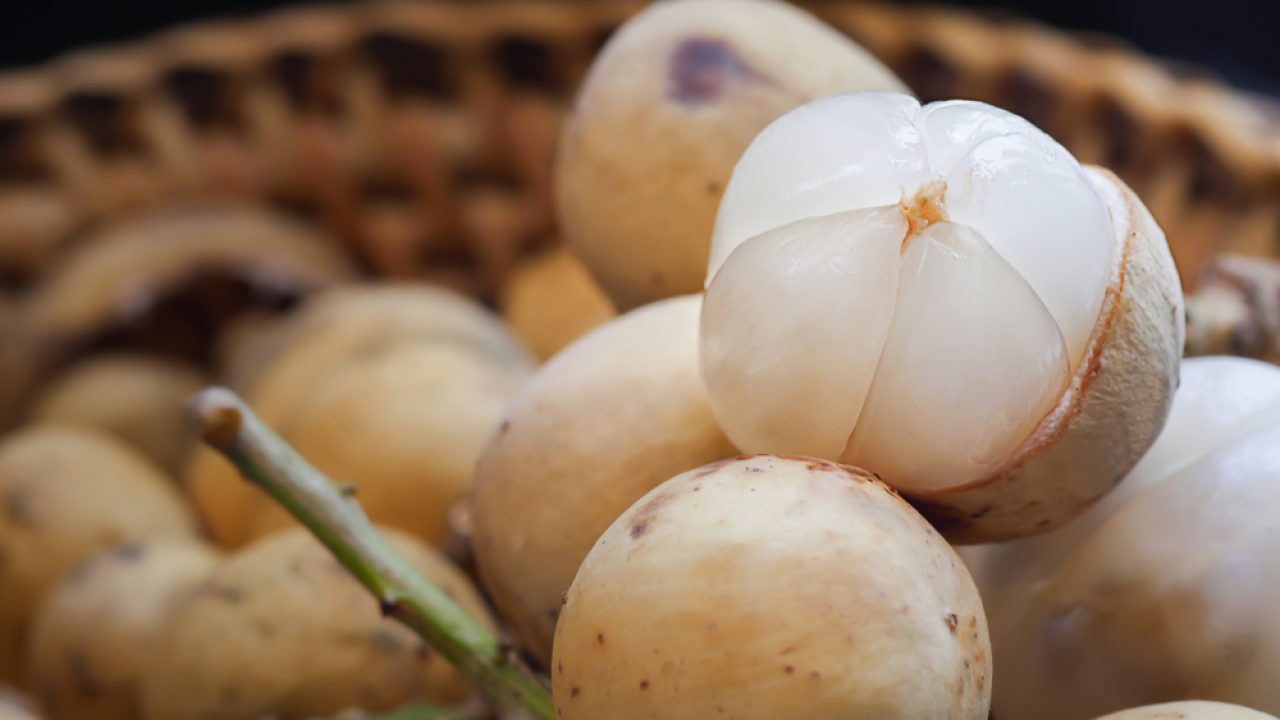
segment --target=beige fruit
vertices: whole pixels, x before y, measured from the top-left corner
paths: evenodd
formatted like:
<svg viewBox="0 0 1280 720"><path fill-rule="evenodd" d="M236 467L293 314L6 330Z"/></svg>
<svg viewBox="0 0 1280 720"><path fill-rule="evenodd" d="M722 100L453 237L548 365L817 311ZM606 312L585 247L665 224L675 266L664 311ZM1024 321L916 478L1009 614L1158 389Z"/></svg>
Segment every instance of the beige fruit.
<svg viewBox="0 0 1280 720"><path fill-rule="evenodd" d="M730 438L745 451L818 456L868 469L907 496L953 542L982 542L1043 532L1062 524L1108 492L1140 458L1162 427L1176 383L1185 330L1180 284L1163 234L1139 199L1108 171L1082 167L1063 147L1021 117L979 102L951 101L923 105L898 93L850 93L816 100L780 118L757 137L736 167L717 216L700 337L702 372L714 412Z"/></svg>
<svg viewBox="0 0 1280 720"><path fill-rule="evenodd" d="M30 684L40 694L42 706L53 720L133 720L140 716L140 676L155 637L172 607L193 591L212 573L219 559L215 551L199 541L166 539L128 543L95 555L66 576L60 584L49 593L32 621L27 667Z"/></svg>
<svg viewBox="0 0 1280 720"><path fill-rule="evenodd" d="M1001 668L993 699L995 716L1072 720L1143 704L1193 698L1238 703L1277 715L1280 708L1280 613L1280 545L1275 540L1280 521L1280 368L1240 358L1194 358L1183 363L1182 380L1166 428L1146 456L1116 490L1071 523L1041 536L967 550L990 620L996 667Z"/></svg>
<svg viewBox="0 0 1280 720"><path fill-rule="evenodd" d="M544 255L524 261L514 271L502 289L498 303L506 321L529 349L541 360L546 360L576 339L615 316L612 304L577 258L564 248L557 248Z"/></svg>
<svg viewBox="0 0 1280 720"><path fill-rule="evenodd" d="M621 311L658 299L701 290L716 208L736 161L755 135L776 117L813 98L850 90L901 90L905 87L886 68L851 41L794 6L774 0L689 0L657 3L631 20L611 39L593 65L561 137L556 172L556 200L567 241Z"/></svg>
<svg viewBox="0 0 1280 720"><path fill-rule="evenodd" d="M387 710L414 700L445 702L461 700L468 693L466 684L445 660L426 648L418 637L395 621L381 617L377 604L321 544L299 527L264 538L228 558L197 593L177 605L157 637L143 681L143 718L150 720L256 720L269 716L284 720L305 720L355 706L372 711ZM491 625L482 602L467 580L440 555L409 536L388 529L385 533L392 546L473 616Z"/></svg>
<svg viewBox="0 0 1280 720"><path fill-rule="evenodd" d="M223 371L234 387L261 392L272 391L272 404L288 405L307 392L318 378L354 355L404 339L438 340L469 345L503 362L522 369L530 366L533 360L510 330L491 312L472 299L446 289L427 285L383 282L374 284L333 288L309 298L295 313L245 331L239 343L227 349Z"/></svg>
<svg viewBox="0 0 1280 720"><path fill-rule="evenodd" d="M376 285L339 289L317 296L298 312L242 348L240 357L231 372L247 383L246 399L267 424L288 435L296 424L305 425L308 437L343 431L347 419L314 413L332 413L334 402L372 415L372 427L387 428L385 418L397 412L403 421L433 422L438 441L462 435L459 445L445 448L435 458L416 451L414 446L433 439L413 436L425 426L395 426L386 438L353 426L349 437L319 450L335 463L321 469L342 473L345 481L393 475L407 480L383 499L403 498L417 483L425 492L449 495L470 484L460 480L458 468L466 464L468 477L480 444L500 412L500 400L534 367L531 359L498 318L477 303L452 292L423 286ZM215 453L204 448L196 453L185 475L192 499L216 540L230 547L238 546L283 518L259 526L257 515L274 512L259 491L241 480L232 466ZM373 517L438 539L435 499L428 508L393 501L389 518ZM359 399L361 377L371 372L369 391L391 403L388 413L378 412L373 399ZM449 479L438 487L420 477L408 481L409 475L435 464ZM427 366L411 366L411 356L389 361L384 358L401 345L414 345L414 357L431 359ZM399 470L391 459L368 458L367 452L389 452L394 442L398 459L412 452L412 461ZM374 369L389 362L408 369L404 385L396 389L396 379ZM364 487L363 503L377 503L377 492ZM450 367L462 365L456 383L447 376ZM328 390L331 380L342 374L341 390ZM417 513L419 519L402 526L396 519ZM316 405L317 395L325 396L328 408ZM460 412L457 425L448 416Z"/></svg>
<svg viewBox="0 0 1280 720"><path fill-rule="evenodd" d="M593 548L569 590L555 638L552 677L557 716L566 720L652 718L700 720L722 716L746 720L856 718L987 718L991 684L991 660L986 623L976 588L954 551L924 519L890 489L863 472L816 460L756 456L718 462L673 478L641 498L608 529Z"/></svg>
<svg viewBox="0 0 1280 720"><path fill-rule="evenodd" d="M314 466L338 482L354 485L361 505L374 521L395 527L437 545L445 539L447 515L452 503L471 488L476 463L486 439L498 424L508 401L524 380L526 375L486 362L467 349L443 344L407 343L350 363L334 373L277 429ZM255 493L253 502L245 508L250 539L292 523L286 512L264 495Z"/></svg>
<svg viewBox="0 0 1280 720"><path fill-rule="evenodd" d="M191 449L194 437L183 415L185 401L205 385L206 381L198 371L175 361L137 355L111 355L86 360L73 366L50 384L36 403L33 413L35 420L80 425L100 430L129 444L147 455L170 475L178 474Z"/></svg>
<svg viewBox="0 0 1280 720"><path fill-rule="evenodd" d="M31 427L6 437L0 448L0 558L0 670L0 680L20 681L30 617L48 590L55 586L64 573L97 551L122 543L153 538L192 537L195 533L193 518L168 479L143 455L106 435L82 428L49 425Z"/></svg>
<svg viewBox="0 0 1280 720"><path fill-rule="evenodd" d="M655 303L623 315L575 342L542 367L514 397L503 421L481 455L476 478L473 545L481 577L512 632L526 650L545 665L551 656L551 643L563 595L595 540L631 503L670 476L737 453L715 423L698 373L696 341L700 297L690 296Z"/></svg>
<svg viewBox="0 0 1280 720"><path fill-rule="evenodd" d="M1106 715L1096 720L1275 720L1274 716L1241 706L1214 702L1198 701L1182 701L1135 708Z"/></svg>

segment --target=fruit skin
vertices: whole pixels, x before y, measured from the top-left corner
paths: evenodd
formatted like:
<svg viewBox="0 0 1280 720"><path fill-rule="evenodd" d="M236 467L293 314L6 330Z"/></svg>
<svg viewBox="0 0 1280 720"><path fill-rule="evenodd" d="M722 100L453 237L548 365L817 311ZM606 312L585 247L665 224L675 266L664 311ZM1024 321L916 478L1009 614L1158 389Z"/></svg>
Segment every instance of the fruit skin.
<svg viewBox="0 0 1280 720"><path fill-rule="evenodd" d="M973 582L955 552L934 529L894 492L865 472L813 459L752 456L717 462L675 477L648 493L608 528L584 562L570 590L556 631L552 675L557 715L565 720L651 718L674 720L732 717L741 719L914 718L987 718L990 695L991 661L985 616Z"/></svg>
<svg viewBox="0 0 1280 720"><path fill-rule="evenodd" d="M395 380L378 371L366 379L372 392L391 401L403 417L448 426L451 409L431 400L431 386L444 388L473 423L465 444L446 449L444 461L472 465L479 448L501 412L492 399L496 388L506 394L534 368L532 359L496 316L469 298L437 288L388 283L332 290L312 298L299 310L241 348L235 372L248 387L243 396L267 424L284 433L296 422L312 427L330 421L334 432L342 428L342 418L311 419L317 396L327 397L329 406L352 393L346 390L336 394L325 388L340 375L346 388L388 361L376 359L404 345L451 348L457 352L435 352L433 362L423 367L407 367L411 386L424 389L420 396L392 386ZM192 500L215 540L225 547L237 548L270 528L279 527L280 515L261 526L259 516L276 512L259 490L241 480L235 469L217 453L203 448L195 452L184 476ZM411 428L382 437L383 444L402 438L401 449L416 459L407 469L397 472L393 461L373 457L365 475L405 474L410 469L430 464L434 460L419 453ZM438 540L437 518L412 503L400 504L388 521ZM348 458L322 470L343 472L343 481L359 480L349 471L369 457L345 441L321 449L324 454ZM453 383L440 369L460 364L476 394L472 402L458 396L464 384ZM391 415L379 413L369 402L356 398L351 401L381 427ZM415 524L404 525L393 519L415 512L423 519ZM371 441L361 447L377 451L378 436L360 432ZM408 485L397 483L389 490L409 489ZM362 502L370 501L367 487ZM491 383L481 382L487 377L497 378ZM468 354L464 363L457 353Z"/></svg>
<svg viewBox="0 0 1280 720"><path fill-rule="evenodd" d="M198 587L215 569L219 555L203 542L167 539L125 544L97 554L72 572L47 596L33 620L27 662L30 685L40 693L41 705L53 720L133 720L139 716L139 683L141 670L156 634L174 604Z"/></svg>
<svg viewBox="0 0 1280 720"><path fill-rule="evenodd" d="M372 347L407 338L434 339L470 345L516 368L532 367L533 359L508 328L496 316L474 300L447 289L428 285L381 281L370 284L336 287L312 296L292 314L259 323L257 327L246 331L224 351L223 374L230 378L233 388L262 392L270 388L274 403L289 406L307 393L323 373Z"/></svg>
<svg viewBox="0 0 1280 720"><path fill-rule="evenodd" d="M480 576L513 635L536 660L547 666L560 603L580 564L602 532L635 500L672 475L737 453L714 421L697 366L697 328L701 297L687 296L658 302L623 315L575 342L547 363L520 389L481 455L476 476L473 544Z"/></svg>
<svg viewBox="0 0 1280 720"><path fill-rule="evenodd" d="M1184 361L1181 384L1164 433L1119 487L1077 519L1050 533L1017 541L963 549L985 600L997 665L1002 668L992 701L996 716L1072 720L1140 704L1192 697L1240 703L1274 713L1280 712L1280 690L1273 681L1280 666L1280 553L1274 539L1280 512L1280 496L1274 490L1280 468L1280 369L1250 359L1219 357Z"/></svg>
<svg viewBox="0 0 1280 720"><path fill-rule="evenodd" d="M1199 701L1184 701L1139 707L1110 714L1097 718L1097 720L1275 720L1274 716L1241 706L1215 702Z"/></svg>
<svg viewBox="0 0 1280 720"><path fill-rule="evenodd" d="M1180 282L1163 233L1141 201L1120 179L1105 169L1085 167L1088 176L1110 210L1120 244L1114 274L1084 358L1062 398L1000 470L985 479L931 493L914 493L909 499L952 543L982 543L1026 536L1053 530L1085 510L1118 484L1154 442L1166 420L1179 377L1179 364L1185 337L1185 318Z"/></svg>
<svg viewBox="0 0 1280 720"><path fill-rule="evenodd" d="M905 90L905 86L862 48L801 10L775 0L686 0L658 3L636 16L613 36L594 63L562 133L555 173L555 195L566 240L622 312L661 298L701 291L716 210L735 163L752 139L771 121L808 100L846 90Z"/></svg>
<svg viewBox="0 0 1280 720"><path fill-rule="evenodd" d="M546 360L586 333L616 316L613 306L579 260L566 249L561 247L543 255L525 261L515 269L503 288L499 298L499 306L508 324L539 360Z"/></svg>
<svg viewBox="0 0 1280 720"><path fill-rule="evenodd" d="M261 539L228 558L198 592L177 605L158 635L143 678L143 717L147 720L257 720L268 715L283 720L303 720L358 706L370 711L387 710L412 701L452 702L466 697L467 686L450 664L426 648L413 632L380 614L376 602L317 540L298 527ZM465 578L437 553L405 533L381 529L394 549L475 617L492 626L481 599Z"/></svg>
<svg viewBox="0 0 1280 720"><path fill-rule="evenodd" d="M308 461L331 478L355 486L361 505L374 521L409 532L437 546L445 539L447 514L452 503L471 489L477 460L492 429L497 426L510 397L516 392L526 377L487 361L467 348L437 343L405 343L353 362L328 377L288 419L278 425L279 432ZM248 535L252 539L295 522L289 515L265 495L257 494L244 511L249 518Z"/></svg>
<svg viewBox="0 0 1280 720"><path fill-rule="evenodd" d="M97 551L122 543L153 538L191 538L196 533L193 517L170 482L154 465L137 451L101 433L72 426L39 425L11 434L0 445L0 520L0 610L0 680L21 682L29 619L48 590L54 586L64 573Z"/></svg>
<svg viewBox="0 0 1280 720"><path fill-rule="evenodd" d="M195 441L184 414L185 401L207 384L202 375L194 369L173 361L138 355L112 355L88 359L77 364L49 385L36 404L33 415L35 421L75 424L95 428L112 435L143 452L169 474L177 475Z"/></svg>

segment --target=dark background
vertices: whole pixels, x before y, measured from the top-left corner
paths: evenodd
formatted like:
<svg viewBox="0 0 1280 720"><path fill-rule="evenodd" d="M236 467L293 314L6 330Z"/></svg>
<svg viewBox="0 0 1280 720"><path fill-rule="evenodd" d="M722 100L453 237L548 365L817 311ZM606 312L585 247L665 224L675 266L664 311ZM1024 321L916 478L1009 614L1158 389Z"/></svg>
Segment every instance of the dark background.
<svg viewBox="0 0 1280 720"><path fill-rule="evenodd" d="M954 5L1005 9L1041 20L1058 27L1118 35L1147 53L1200 66L1238 86L1280 97L1280 43L1275 36L1280 27L1280 0L984 0L980 2L950 2ZM0 0L0 67L35 64L73 48L136 37L180 22L229 14L245 14L298 2L227 0L179 0L165 4L127 0L84 2L65 0Z"/></svg>

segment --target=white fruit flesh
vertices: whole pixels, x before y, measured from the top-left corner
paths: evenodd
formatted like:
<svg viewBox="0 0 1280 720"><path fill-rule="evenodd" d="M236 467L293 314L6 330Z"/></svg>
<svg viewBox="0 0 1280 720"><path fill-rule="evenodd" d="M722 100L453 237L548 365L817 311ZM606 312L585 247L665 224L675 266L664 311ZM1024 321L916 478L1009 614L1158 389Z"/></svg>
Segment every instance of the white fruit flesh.
<svg viewBox="0 0 1280 720"><path fill-rule="evenodd" d="M959 100L920 107L911 97L889 93L858 93L827 98L805 105L766 128L739 161L721 204L712 249L702 327L702 364L716 413L732 440L745 451L816 455L868 467L906 492L934 490L980 479L1008 458L1056 403L1077 367L1096 323L1118 245L1107 208L1076 161L1055 141L1016 115L979 103Z"/></svg>

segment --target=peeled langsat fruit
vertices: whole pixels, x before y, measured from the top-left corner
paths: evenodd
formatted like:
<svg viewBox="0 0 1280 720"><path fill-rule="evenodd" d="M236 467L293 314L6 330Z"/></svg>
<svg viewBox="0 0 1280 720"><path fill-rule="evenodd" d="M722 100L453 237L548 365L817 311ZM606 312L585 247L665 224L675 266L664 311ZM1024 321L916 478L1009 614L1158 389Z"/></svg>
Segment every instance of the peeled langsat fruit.
<svg viewBox="0 0 1280 720"><path fill-rule="evenodd" d="M855 93L820 99L780 118L757 137L737 165L717 215L701 329L701 368L717 416L732 441L745 451L812 455L865 467L911 498L953 541L984 541L1042 532L1063 523L1110 490L1142 455L1162 427L1176 382L1184 332L1181 289L1163 234L1138 198L1108 171L1082 167L1058 143L1016 115L980 103L955 100L921 106L909 96L893 93Z"/></svg>

